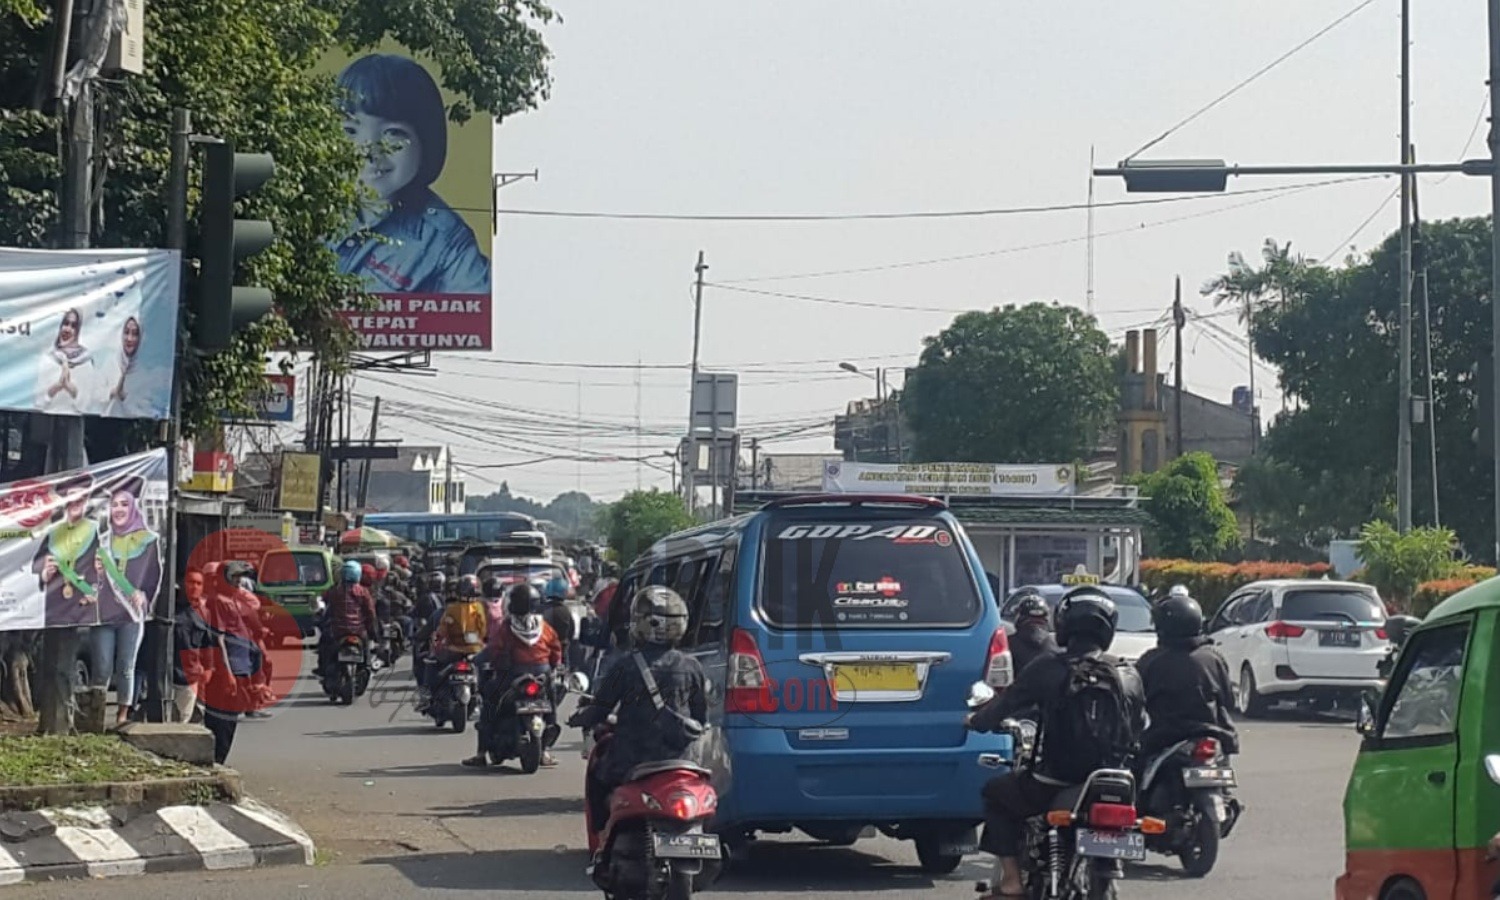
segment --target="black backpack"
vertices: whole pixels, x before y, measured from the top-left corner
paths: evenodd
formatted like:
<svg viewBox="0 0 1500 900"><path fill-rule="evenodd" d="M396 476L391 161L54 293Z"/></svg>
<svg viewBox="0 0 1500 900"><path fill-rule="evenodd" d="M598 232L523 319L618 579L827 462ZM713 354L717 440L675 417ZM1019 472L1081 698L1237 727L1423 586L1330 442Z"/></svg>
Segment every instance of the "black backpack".
<svg viewBox="0 0 1500 900"><path fill-rule="evenodd" d="M1134 718L1129 708L1121 661L1107 655L1092 655L1069 660L1069 673L1060 697L1044 710L1040 758L1042 771L1049 777L1072 784L1082 783L1095 771L1102 768L1120 768L1127 764L1136 742Z"/></svg>

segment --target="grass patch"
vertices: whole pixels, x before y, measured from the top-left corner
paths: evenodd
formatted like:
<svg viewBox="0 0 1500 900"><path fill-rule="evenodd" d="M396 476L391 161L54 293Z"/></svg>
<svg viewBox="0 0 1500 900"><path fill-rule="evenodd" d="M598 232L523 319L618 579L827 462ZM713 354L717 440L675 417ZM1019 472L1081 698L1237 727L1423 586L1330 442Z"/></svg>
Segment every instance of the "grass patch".
<svg viewBox="0 0 1500 900"><path fill-rule="evenodd" d="M205 774L206 770L176 761L162 759L135 749L114 735L79 735L75 736L0 736L0 786L21 786L141 781L164 778L188 777Z"/></svg>

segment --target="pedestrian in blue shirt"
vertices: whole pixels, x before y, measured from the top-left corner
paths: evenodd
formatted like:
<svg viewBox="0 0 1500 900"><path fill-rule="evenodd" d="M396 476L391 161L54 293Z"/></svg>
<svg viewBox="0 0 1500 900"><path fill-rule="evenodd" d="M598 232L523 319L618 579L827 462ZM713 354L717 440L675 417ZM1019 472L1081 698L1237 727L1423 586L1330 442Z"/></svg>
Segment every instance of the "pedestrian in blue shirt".
<svg viewBox="0 0 1500 900"><path fill-rule="evenodd" d="M338 85L344 95L344 131L368 158L359 180L374 196L350 236L331 244L343 273L359 275L370 294L490 295L490 264L470 227L431 187L445 167L447 151L447 119L444 101L436 84L420 63L395 54L370 54L352 62L339 76Z"/></svg>

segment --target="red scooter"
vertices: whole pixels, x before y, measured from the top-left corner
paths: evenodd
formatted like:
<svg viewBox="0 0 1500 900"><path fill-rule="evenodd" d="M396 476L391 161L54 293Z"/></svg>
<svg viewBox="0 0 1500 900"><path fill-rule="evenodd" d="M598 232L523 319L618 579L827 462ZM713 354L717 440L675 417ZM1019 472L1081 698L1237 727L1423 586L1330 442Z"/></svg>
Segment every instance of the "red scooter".
<svg viewBox="0 0 1500 900"><path fill-rule="evenodd" d="M609 900L688 900L697 888L713 883L722 869L722 849L719 836L704 830L717 808L717 795L710 783L711 771L685 760L666 760L637 766L608 798L609 817L601 829L594 820L595 797L586 797L586 824L592 861L588 873ZM594 791L593 773L613 739L613 715L607 724L594 728L585 792Z"/></svg>

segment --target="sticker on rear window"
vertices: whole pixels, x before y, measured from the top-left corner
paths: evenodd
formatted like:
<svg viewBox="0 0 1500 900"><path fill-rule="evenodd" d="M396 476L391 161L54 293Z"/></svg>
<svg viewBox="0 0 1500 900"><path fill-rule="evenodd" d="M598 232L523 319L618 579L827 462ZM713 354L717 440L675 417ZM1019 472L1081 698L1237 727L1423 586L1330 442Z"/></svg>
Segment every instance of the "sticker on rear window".
<svg viewBox="0 0 1500 900"><path fill-rule="evenodd" d="M781 540L846 540L865 541L873 539L882 539L901 544L925 544L934 543L946 547L952 545L952 536L948 531L932 525L900 525L877 529L868 525L846 524L827 524L823 525L799 525L786 527L776 537Z"/></svg>

